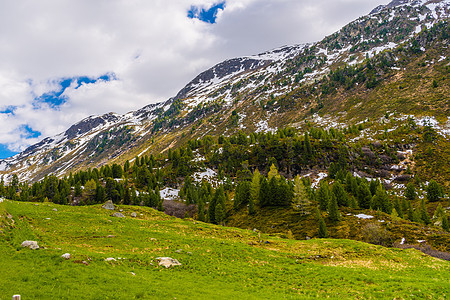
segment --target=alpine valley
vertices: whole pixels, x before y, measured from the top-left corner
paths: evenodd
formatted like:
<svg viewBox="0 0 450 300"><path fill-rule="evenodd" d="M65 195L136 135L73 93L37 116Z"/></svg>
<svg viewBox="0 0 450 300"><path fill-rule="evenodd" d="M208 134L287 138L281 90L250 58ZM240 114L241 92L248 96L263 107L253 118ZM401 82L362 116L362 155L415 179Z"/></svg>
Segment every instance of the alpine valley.
<svg viewBox="0 0 450 300"><path fill-rule="evenodd" d="M448 219L450 212L450 96L450 0L394 0L388 5L380 6L318 42L308 44L285 46L256 55L229 59L199 74L172 98L123 115L110 113L81 120L59 135L48 137L11 158L0 160L0 192L6 200L0 203L2 253L14 253L15 261L1 260L2 269L12 265L20 271L25 267L16 261L35 263L36 257L20 247L21 239L37 239L44 247L38 255L50 274L54 264L64 267L68 262L58 257L69 250L79 263L58 271L62 286L58 290L58 298L72 298L65 288L79 290L68 280L72 271L81 272L84 284L95 276L99 282L117 282L118 295L91 285L83 298L95 298L97 292L112 298L133 295L137 298L220 298L209 279L223 276L228 293L223 298L236 297L239 290L245 290L244 298L336 297L353 298L419 298L446 299L450 293L450 237ZM38 298L51 289L38 290L32 275L26 280L10 272L0 278ZM183 266L162 270L154 257L177 256ZM110 200L122 213L123 219L110 216L100 205ZM187 286L191 293L165 291L163 280ZM143 280L156 281L153 291L141 289L129 272ZM119 278L97 274L115 267ZM9 295L6 285L0 289L0 296ZM155 280L155 270L167 274ZM233 266L248 270L240 273ZM394 287L389 276L400 286ZM106 256L117 257L106 262Z"/></svg>

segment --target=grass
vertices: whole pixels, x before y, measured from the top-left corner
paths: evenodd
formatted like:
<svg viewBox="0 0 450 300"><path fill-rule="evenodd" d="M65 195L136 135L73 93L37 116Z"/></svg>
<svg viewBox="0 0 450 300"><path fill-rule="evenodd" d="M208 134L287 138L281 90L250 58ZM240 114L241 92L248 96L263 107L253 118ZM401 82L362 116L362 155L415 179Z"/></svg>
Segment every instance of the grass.
<svg viewBox="0 0 450 300"><path fill-rule="evenodd" d="M356 299L403 298L446 299L450 292L450 263L426 256L415 250L388 249L355 241L332 239L297 241L262 235L260 244L258 233L252 231L216 226L190 220L176 219L150 209L138 207L123 207L126 218L115 218L100 206L76 207L6 201L0 204L1 225L0 244L0 299L10 299L13 294L21 294L24 299L132 299L137 298L152 299L251 299L348 298ZM179 260L183 266L168 268L158 266L156 257L169 256ZM21 242L28 239L37 240L41 248L37 250L20 248ZM61 255L67 252L73 256L70 260L61 259ZM133 210L139 214L136 219L129 217ZM114 257L117 261L105 262L107 257Z"/></svg>

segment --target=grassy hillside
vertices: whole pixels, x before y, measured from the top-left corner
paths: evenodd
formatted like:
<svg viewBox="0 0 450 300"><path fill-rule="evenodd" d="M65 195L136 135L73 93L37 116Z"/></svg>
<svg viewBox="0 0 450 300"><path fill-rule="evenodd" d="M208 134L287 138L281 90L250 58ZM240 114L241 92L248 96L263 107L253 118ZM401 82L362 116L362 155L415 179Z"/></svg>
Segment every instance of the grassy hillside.
<svg viewBox="0 0 450 300"><path fill-rule="evenodd" d="M97 206L74 207L43 203L38 204L6 201L0 204L1 227L0 240L0 299L9 299L15 294L21 294L24 299L44 298L63 299L121 299L125 298L186 299L222 299L237 298L244 299L323 298L401 298L446 299L450 293L450 266L448 262L429 257L415 250L390 249L350 240L327 239L303 241L290 240L249 231L212 225L190 220L182 220L167 216L152 209L140 207L122 206L125 218L111 217L112 212ZM166 256L174 257L181 262L181 266L166 268L158 266L156 258ZM24 240L36 240L41 248L37 250L19 247ZM64 260L61 255L67 252L72 254L71 260ZM132 211L137 212L137 218L129 217ZM105 262L110 256L117 261Z"/></svg>

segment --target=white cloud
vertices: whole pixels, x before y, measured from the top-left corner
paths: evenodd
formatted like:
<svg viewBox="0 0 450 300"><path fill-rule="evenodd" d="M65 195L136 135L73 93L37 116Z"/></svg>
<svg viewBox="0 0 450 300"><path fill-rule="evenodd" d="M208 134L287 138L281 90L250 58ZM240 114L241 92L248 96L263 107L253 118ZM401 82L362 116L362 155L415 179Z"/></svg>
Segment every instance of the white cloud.
<svg viewBox="0 0 450 300"><path fill-rule="evenodd" d="M21 149L38 139L28 140L20 137L19 128L25 124L42 133L42 138L65 130L73 123L89 115L111 112L124 113L158 101L162 101L172 96L200 72L225 59L237 56L255 54L283 45L316 41L335 31L350 21L368 12L375 6L389 2L384 0L227 0L225 9L217 14L217 24L207 24L196 19L187 19L187 12L192 5L210 7L215 3L210 0L128 0L95 1L83 0L18 0L14 1L0 1L0 110L9 105L19 106L14 115L0 115L0 144L9 144L11 149ZM64 92L70 98L57 111L45 105L36 110L33 106L33 99L44 93L57 89L61 78L83 76L97 77L110 72L116 74L117 80L84 85L78 89L70 88Z"/></svg>

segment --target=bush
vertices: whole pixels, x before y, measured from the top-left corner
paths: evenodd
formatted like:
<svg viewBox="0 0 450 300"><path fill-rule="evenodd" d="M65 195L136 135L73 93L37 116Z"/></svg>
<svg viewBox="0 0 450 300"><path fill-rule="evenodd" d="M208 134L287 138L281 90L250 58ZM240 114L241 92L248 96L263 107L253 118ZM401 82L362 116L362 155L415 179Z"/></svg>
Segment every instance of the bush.
<svg viewBox="0 0 450 300"><path fill-rule="evenodd" d="M365 241L372 244L385 246L387 247L392 246L392 238L390 234L387 230L383 228L379 225L374 223L370 223L366 225L365 225L362 230L362 234Z"/></svg>

